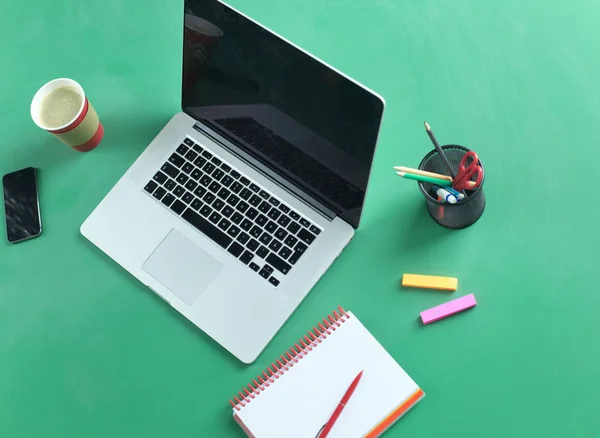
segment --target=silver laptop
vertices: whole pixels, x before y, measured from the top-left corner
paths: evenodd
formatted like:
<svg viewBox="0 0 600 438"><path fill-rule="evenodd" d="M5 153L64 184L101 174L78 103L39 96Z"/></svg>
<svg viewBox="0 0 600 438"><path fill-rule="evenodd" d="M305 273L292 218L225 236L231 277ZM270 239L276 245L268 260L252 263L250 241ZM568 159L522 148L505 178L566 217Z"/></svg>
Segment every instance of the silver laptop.
<svg viewBox="0 0 600 438"><path fill-rule="evenodd" d="M218 0L187 0L185 5L183 55L182 112L175 115L81 226L83 235L193 323L243 362L252 363L346 246L359 224L384 106L379 96Z"/></svg>

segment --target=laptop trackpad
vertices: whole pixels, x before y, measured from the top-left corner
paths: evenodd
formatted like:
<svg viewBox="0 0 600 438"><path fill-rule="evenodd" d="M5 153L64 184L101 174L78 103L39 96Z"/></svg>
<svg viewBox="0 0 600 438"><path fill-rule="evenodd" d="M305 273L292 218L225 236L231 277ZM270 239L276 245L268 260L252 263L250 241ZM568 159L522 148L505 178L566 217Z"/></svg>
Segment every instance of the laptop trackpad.
<svg viewBox="0 0 600 438"><path fill-rule="evenodd" d="M211 283L220 271L222 264L176 230L173 229L145 262L142 267L145 271L176 295L188 305L192 305L200 295Z"/></svg>

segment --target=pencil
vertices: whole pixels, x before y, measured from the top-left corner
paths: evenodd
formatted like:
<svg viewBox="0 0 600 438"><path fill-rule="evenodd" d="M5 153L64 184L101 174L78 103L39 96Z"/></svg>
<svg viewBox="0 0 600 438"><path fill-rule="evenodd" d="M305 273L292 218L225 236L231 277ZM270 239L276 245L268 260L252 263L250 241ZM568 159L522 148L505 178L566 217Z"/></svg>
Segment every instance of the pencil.
<svg viewBox="0 0 600 438"><path fill-rule="evenodd" d="M440 174L421 170L417 169L410 168L402 166L395 166L394 168L396 171L414 174L415 175L426 176L434 178L446 180L452 183L452 177L445 175Z"/></svg>
<svg viewBox="0 0 600 438"><path fill-rule="evenodd" d="M416 180L416 181L425 182L442 186L450 186L451 182L449 181L431 177L418 175L413 174L404 172L397 172L397 176L398 175L407 179Z"/></svg>
<svg viewBox="0 0 600 438"><path fill-rule="evenodd" d="M425 128L428 134L428 135L440 157L443 163L453 179L455 178L455 174L452 169L443 150L437 141L431 129L430 125L426 122L424 122Z"/></svg>

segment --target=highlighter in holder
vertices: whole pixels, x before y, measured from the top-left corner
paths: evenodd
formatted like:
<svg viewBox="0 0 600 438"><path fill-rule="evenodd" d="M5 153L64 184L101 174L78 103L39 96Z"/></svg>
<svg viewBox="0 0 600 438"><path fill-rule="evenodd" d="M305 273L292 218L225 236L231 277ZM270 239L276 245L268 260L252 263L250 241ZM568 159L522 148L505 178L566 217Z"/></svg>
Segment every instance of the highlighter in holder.
<svg viewBox="0 0 600 438"><path fill-rule="evenodd" d="M428 212L435 222L444 227L451 229L460 229L468 227L476 222L481 216L485 208L486 200L483 188L484 178L479 186L473 190L465 190L466 198L455 204L451 204L443 202L436 197L432 196L432 184L424 182L419 182L418 185L426 200ZM448 172L440 156L436 150L432 150L423 159L419 166L420 170L443 174L447 174ZM465 154L471 150L462 146L454 145L446 145L441 147L454 172L457 173L461 161ZM485 176L484 166L480 159L479 163Z"/></svg>

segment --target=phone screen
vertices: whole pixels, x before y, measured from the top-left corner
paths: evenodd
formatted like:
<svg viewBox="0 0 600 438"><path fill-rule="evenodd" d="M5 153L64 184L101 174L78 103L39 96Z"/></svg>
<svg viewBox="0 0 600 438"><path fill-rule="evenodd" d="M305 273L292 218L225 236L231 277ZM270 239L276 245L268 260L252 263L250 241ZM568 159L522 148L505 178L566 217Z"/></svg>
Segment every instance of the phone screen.
<svg viewBox="0 0 600 438"><path fill-rule="evenodd" d="M14 243L32 238L38 236L41 232L41 223L38 199L37 179L35 169L31 167L5 175L3 178L3 188L7 231L7 235L9 242Z"/></svg>

